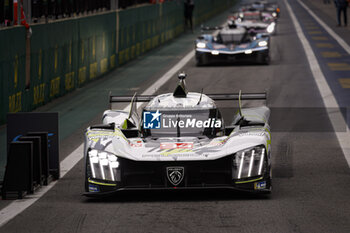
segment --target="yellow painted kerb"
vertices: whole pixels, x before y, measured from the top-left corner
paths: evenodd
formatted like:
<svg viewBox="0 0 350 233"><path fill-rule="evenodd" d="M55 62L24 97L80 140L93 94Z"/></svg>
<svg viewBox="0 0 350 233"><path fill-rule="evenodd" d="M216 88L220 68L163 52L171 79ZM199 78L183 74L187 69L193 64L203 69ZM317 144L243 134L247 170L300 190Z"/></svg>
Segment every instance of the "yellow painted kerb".
<svg viewBox="0 0 350 233"><path fill-rule="evenodd" d="M350 78L339 78L338 80L340 84L342 87L343 88L350 88Z"/></svg>
<svg viewBox="0 0 350 233"><path fill-rule="evenodd" d="M342 56L341 54L337 52L328 51L326 52L322 52L322 56L326 58L338 58Z"/></svg>
<svg viewBox="0 0 350 233"><path fill-rule="evenodd" d="M332 48L335 46L333 44L329 43L316 43L316 46L320 48Z"/></svg>
<svg viewBox="0 0 350 233"><path fill-rule="evenodd" d="M318 35L322 34L322 32L320 31L315 30L317 31L309 31L308 33L311 35Z"/></svg>
<svg viewBox="0 0 350 233"><path fill-rule="evenodd" d="M328 63L329 68L333 71L350 71L350 64L346 63Z"/></svg>
<svg viewBox="0 0 350 233"><path fill-rule="evenodd" d="M328 40L328 38L324 36L313 36L312 38L313 40L324 41Z"/></svg>

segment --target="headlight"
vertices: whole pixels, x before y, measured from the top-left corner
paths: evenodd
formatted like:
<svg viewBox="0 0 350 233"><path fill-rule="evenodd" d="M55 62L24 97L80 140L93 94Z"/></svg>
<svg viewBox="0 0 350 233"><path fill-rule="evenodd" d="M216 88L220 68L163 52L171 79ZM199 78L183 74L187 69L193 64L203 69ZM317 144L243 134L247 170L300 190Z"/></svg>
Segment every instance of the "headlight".
<svg viewBox="0 0 350 233"><path fill-rule="evenodd" d="M261 41L257 44L261 47L263 47L267 46L268 42L267 44L267 41Z"/></svg>
<svg viewBox="0 0 350 233"><path fill-rule="evenodd" d="M250 49L249 49L245 51L245 54L252 54L253 51Z"/></svg>
<svg viewBox="0 0 350 233"><path fill-rule="evenodd" d="M264 162L266 152L264 146L256 146L256 147L245 150L240 151L235 154L233 160L233 179L237 179L246 178L257 176L261 176L263 172Z"/></svg>
<svg viewBox="0 0 350 233"><path fill-rule="evenodd" d="M275 12L273 12L272 15L273 17L277 17L277 13Z"/></svg>
<svg viewBox="0 0 350 233"><path fill-rule="evenodd" d="M242 18L244 17L244 14L243 13L239 13L239 17Z"/></svg>
<svg viewBox="0 0 350 233"><path fill-rule="evenodd" d="M197 48L205 48L206 46L206 44L202 42L198 42L196 45Z"/></svg>
<svg viewBox="0 0 350 233"><path fill-rule="evenodd" d="M88 157L91 173L92 178L105 180L114 181L120 181L120 168L117 156L114 155L103 151L91 150L88 153Z"/></svg>
<svg viewBox="0 0 350 233"><path fill-rule="evenodd" d="M272 33L275 29L275 23L274 22L272 23L268 26L266 30L267 30L268 33Z"/></svg>

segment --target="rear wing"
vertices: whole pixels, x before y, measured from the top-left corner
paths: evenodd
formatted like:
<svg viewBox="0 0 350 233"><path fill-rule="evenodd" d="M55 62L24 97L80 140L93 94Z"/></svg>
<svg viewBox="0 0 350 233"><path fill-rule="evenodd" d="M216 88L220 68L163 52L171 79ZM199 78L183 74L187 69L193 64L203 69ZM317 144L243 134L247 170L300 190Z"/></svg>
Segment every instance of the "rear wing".
<svg viewBox="0 0 350 233"><path fill-rule="evenodd" d="M210 31L219 30L223 29L223 26L217 26L213 27L205 26L201 26L201 31Z"/></svg>
<svg viewBox="0 0 350 233"><path fill-rule="evenodd" d="M268 93L265 92L261 93L235 93L215 94L206 94L208 97L216 101L235 100L266 100L267 98L267 94ZM126 95L118 96L110 95L109 98L109 104L116 103L131 102L133 99L133 102L148 102L150 101L158 95L136 95L132 96Z"/></svg>
<svg viewBox="0 0 350 233"><path fill-rule="evenodd" d="M140 95L130 96L126 95L116 96L110 95L109 98L109 103L127 102L131 102L134 96L134 102L148 102L152 100L153 98L157 96L158 95Z"/></svg>
<svg viewBox="0 0 350 233"><path fill-rule="evenodd" d="M216 101L233 100L266 100L267 98L267 93L265 92L263 93L236 93L218 94L206 94L208 97Z"/></svg>
<svg viewBox="0 0 350 233"><path fill-rule="evenodd" d="M213 94L206 94L208 97L215 101L228 101L237 100L239 109L238 112L242 119L245 117L242 114L242 105L241 101L244 100L265 100L265 101L267 105L267 94L266 92L262 93L242 93L241 91L239 93L235 93ZM148 102L150 101L158 95L136 95L136 93L132 96L125 95L121 96L116 96L110 95L109 97L109 101L110 109L112 109L112 104L115 103L131 103L130 111L129 114L129 118L124 122L128 123L128 119L131 117L132 111L136 111L133 109L134 103L141 102ZM202 92L198 102L198 103L201 101L202 97ZM129 127L126 123L126 130Z"/></svg>

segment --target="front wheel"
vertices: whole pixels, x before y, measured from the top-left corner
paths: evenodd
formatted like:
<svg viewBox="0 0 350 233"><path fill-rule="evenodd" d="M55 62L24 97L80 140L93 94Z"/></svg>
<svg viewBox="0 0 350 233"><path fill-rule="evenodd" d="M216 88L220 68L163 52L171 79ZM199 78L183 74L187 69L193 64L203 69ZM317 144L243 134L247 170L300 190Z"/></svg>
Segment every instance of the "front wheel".
<svg viewBox="0 0 350 233"><path fill-rule="evenodd" d="M266 53L259 53L257 56L257 63L260 64L265 65L269 65L270 63L270 57L268 52Z"/></svg>
<svg viewBox="0 0 350 233"><path fill-rule="evenodd" d="M89 166L88 162L88 158L86 158L85 161L85 175L84 180L85 192L89 192L89 184L88 180L91 175L91 173L90 175L88 171L89 169L90 164Z"/></svg>
<svg viewBox="0 0 350 233"><path fill-rule="evenodd" d="M208 64L208 56L205 54L196 54L196 66L204 66Z"/></svg>

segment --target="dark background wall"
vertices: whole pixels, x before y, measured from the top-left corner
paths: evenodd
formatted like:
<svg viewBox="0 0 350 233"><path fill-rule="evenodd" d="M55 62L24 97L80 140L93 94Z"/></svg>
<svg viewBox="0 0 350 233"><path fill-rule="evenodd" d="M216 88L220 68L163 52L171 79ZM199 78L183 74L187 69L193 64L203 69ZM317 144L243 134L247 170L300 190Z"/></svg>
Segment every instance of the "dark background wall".
<svg viewBox="0 0 350 233"><path fill-rule="evenodd" d="M102 76L109 71L166 42L183 33L184 29L184 11L182 1L170 1L160 4L147 4L121 10L98 13L88 16L58 20L51 23L40 23L31 25L32 35L28 40L26 30L23 26L18 26L0 29L0 123L6 123L6 113L11 112L30 111L91 81ZM233 0L197 0L194 12L194 21L197 25L216 14L228 8L233 4Z"/></svg>

